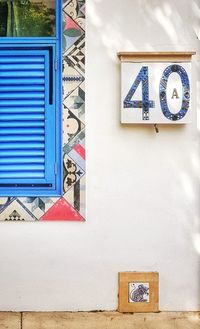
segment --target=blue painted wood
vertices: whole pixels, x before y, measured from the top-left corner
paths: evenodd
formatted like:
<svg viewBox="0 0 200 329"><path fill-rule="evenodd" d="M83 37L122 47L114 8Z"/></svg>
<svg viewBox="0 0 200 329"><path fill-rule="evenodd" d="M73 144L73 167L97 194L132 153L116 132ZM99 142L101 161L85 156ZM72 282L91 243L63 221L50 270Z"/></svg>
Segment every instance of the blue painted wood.
<svg viewBox="0 0 200 329"><path fill-rule="evenodd" d="M31 141L40 142L45 142L45 134L35 135L30 135L32 136L25 134L21 135L3 135L5 136L0 135L0 143L17 142L26 142L27 140Z"/></svg>
<svg viewBox="0 0 200 329"><path fill-rule="evenodd" d="M23 157L43 157L44 153L44 151L39 149L26 149L21 150L17 149L18 150L12 150L12 157L10 158ZM10 150L4 149L6 150L1 150L1 154L0 158L10 157Z"/></svg>
<svg viewBox="0 0 200 329"><path fill-rule="evenodd" d="M35 171L44 171L44 164L38 164L37 162L35 163L30 164L25 162L26 163L21 164L11 163L4 165L5 164L1 164L0 168L0 172L1 172L5 171L7 175L9 171L10 172L21 172L21 175L23 175L23 172L30 171L34 174Z"/></svg>
<svg viewBox="0 0 200 329"><path fill-rule="evenodd" d="M14 171L15 172L9 171L10 172L4 171L5 172L0 172L0 179L4 180L5 175L8 177L7 182L9 178L11 182L17 179L21 182L27 182L29 177L29 181L32 183L36 182L39 178L41 180L44 176L44 171L34 171L33 173L32 169L30 172L26 172L24 171L20 172ZM4 184L6 184L5 182ZM20 191L19 192L20 194Z"/></svg>
<svg viewBox="0 0 200 329"><path fill-rule="evenodd" d="M27 81L27 78L19 78L15 80L14 80L11 78L3 78L5 79L0 79L0 85L7 86L7 85L10 86L11 84L14 85L21 85L25 86L28 85L26 86L33 85L39 85L44 84L44 78L29 78Z"/></svg>
<svg viewBox="0 0 200 329"><path fill-rule="evenodd" d="M45 117L44 113L40 114L34 113L27 113L29 114L24 113L23 114L21 110L19 111L22 113L18 114L13 114L7 113L9 114L4 114L0 113L0 121L25 121L32 120L40 120L44 121Z"/></svg>
<svg viewBox="0 0 200 329"><path fill-rule="evenodd" d="M36 159L34 156L27 157L29 156L23 157L22 155L21 157L17 156L18 157L11 157L13 158L6 157L0 158L0 164L10 164L14 163L18 164L31 163L45 163L44 158L39 156L38 155Z"/></svg>
<svg viewBox="0 0 200 329"><path fill-rule="evenodd" d="M4 65L2 61L0 68L0 72L4 71L8 71L10 70L19 72L24 70L33 72L31 71L43 70L43 63L40 64L40 63L29 62L28 64L28 66L26 62L24 63L16 63L18 64L10 63L5 63Z"/></svg>
<svg viewBox="0 0 200 329"><path fill-rule="evenodd" d="M23 141L24 142L15 141L17 142L0 143L0 150L3 149L9 150L10 148L10 156L12 156L13 149L14 150L16 150L21 149L19 150L27 149L31 150L32 148L39 149L45 149L45 144L42 142L35 142L28 141L24 136Z"/></svg>
<svg viewBox="0 0 200 329"><path fill-rule="evenodd" d="M13 99L17 100L20 99L44 99L44 89L43 92L39 92L37 91L33 93L24 91L20 92L14 92L12 89L11 92L8 91L5 93L0 90L0 99Z"/></svg>
<svg viewBox="0 0 200 329"><path fill-rule="evenodd" d="M6 127L7 128L3 128L3 126L0 130L0 136L3 135L3 136L10 135L10 136L15 135L17 138L17 136L22 134L31 135L44 134L44 129L40 127L18 127L18 126L16 127L11 129Z"/></svg>
<svg viewBox="0 0 200 329"><path fill-rule="evenodd" d="M5 100L1 100L1 105L4 106L14 106L21 107L32 106L34 107L39 106L43 106L45 102L44 100L37 100L39 99L33 100L34 99L30 100L20 99L21 100L17 99L12 100L14 99L3 99ZM0 78L1 80L1 76Z"/></svg>
<svg viewBox="0 0 200 329"><path fill-rule="evenodd" d="M22 56L16 55L18 56L13 56L10 54L8 54L6 58L5 55L4 55L0 53L0 63L3 64L7 63L8 64L15 64L15 63L19 64L23 63L22 64L32 63L33 64L40 63L44 63L44 59L43 56L34 56L34 57L30 55L25 58Z"/></svg>
<svg viewBox="0 0 200 329"><path fill-rule="evenodd" d="M0 195L33 196L40 196L61 195L62 191L62 168L61 111L62 92L61 79L62 74L61 41L62 22L61 17L61 1L57 1L56 26L56 37L42 38L0 38ZM57 174L55 174L55 162L57 165ZM57 72L54 65L57 60Z"/></svg>
<svg viewBox="0 0 200 329"><path fill-rule="evenodd" d="M38 85L32 85L34 84L26 85L22 85L16 84L18 85L0 85L0 93L5 92L20 92L20 91L24 93L24 95L27 95L26 92L31 92L36 91L41 92L39 91L44 91L45 87L44 84ZM16 96L18 95L17 93Z"/></svg>
<svg viewBox="0 0 200 329"><path fill-rule="evenodd" d="M31 77L36 77L41 78L39 77L44 77L44 71L42 70L34 70L30 71L32 70L14 71L4 71L0 69L0 78L8 78L10 77L14 78Z"/></svg>
<svg viewBox="0 0 200 329"><path fill-rule="evenodd" d="M5 64L0 63L0 80L2 81L4 77L10 75L11 79L10 84L7 88L6 92L0 90L0 128L4 130L4 134L0 134L0 183L4 184L13 182L18 184L32 181L34 183L47 183L46 170L48 173L47 158L45 162L45 151L47 140L51 139L52 143L51 133L48 129L45 118L48 106L48 100L47 98L49 86L49 63L50 51L39 49L35 53L37 57L40 54L43 59L40 65L39 71L36 71L30 61L28 64L19 65L19 69L17 72L17 66L8 63L8 71ZM45 78L43 81L43 91L34 90L30 91L16 90L16 86L19 87L19 82L17 85L18 76L22 75L27 77L24 81L24 86L30 86L29 79L31 79L35 71ZM20 52L20 56L26 58L30 51L25 49L23 51L15 49L15 54ZM26 133L27 128L33 126L39 133L32 135ZM55 186L55 177L54 172L49 182L51 186ZM32 152L33 150L42 151L38 156ZM3 51L5 57L8 51ZM6 156L1 152L6 150ZM53 148L53 155L55 158L54 146ZM33 53L31 59L34 61ZM14 70L9 70L11 66ZM7 89L13 86L15 87L10 89ZM29 151L28 156L26 151ZM12 195L12 188L10 196Z"/></svg>

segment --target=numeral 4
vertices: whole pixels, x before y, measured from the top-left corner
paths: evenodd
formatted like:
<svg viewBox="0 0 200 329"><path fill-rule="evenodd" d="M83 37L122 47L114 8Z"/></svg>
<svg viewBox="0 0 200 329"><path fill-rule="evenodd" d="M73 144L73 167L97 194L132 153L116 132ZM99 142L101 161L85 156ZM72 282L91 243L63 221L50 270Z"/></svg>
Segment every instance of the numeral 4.
<svg viewBox="0 0 200 329"><path fill-rule="evenodd" d="M155 104L153 100L149 100L149 83L148 72L148 68L147 66L143 66L140 71L136 78L127 95L124 100L123 104L124 108L142 108L142 119L145 120L149 120L149 109L151 108L155 108ZM141 81L142 83L142 99L141 101L137 100L133 101L134 100L131 100L134 94L140 83Z"/></svg>

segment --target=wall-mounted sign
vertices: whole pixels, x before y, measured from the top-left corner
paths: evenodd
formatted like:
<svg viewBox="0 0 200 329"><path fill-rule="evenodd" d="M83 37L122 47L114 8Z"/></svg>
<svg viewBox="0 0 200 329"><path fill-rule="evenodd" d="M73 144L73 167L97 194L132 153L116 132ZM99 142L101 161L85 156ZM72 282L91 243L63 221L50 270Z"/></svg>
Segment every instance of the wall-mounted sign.
<svg viewBox="0 0 200 329"><path fill-rule="evenodd" d="M119 53L118 55L121 61L121 123L142 123L147 124L164 123L168 124L172 123L181 124L190 122L191 102L191 57L194 53L191 52L185 53Z"/></svg>

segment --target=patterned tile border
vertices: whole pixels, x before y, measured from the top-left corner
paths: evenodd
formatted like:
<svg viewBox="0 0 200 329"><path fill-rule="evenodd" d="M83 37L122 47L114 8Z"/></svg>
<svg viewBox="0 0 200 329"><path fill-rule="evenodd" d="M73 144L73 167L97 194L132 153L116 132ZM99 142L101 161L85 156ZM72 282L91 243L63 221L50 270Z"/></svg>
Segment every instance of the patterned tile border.
<svg viewBox="0 0 200 329"><path fill-rule="evenodd" d="M29 221L48 220L83 221L85 217L85 116L85 84L84 86L85 74L85 0L64 0L63 3L63 190L64 195L61 197L22 197L18 198L14 197L0 197L0 221Z"/></svg>

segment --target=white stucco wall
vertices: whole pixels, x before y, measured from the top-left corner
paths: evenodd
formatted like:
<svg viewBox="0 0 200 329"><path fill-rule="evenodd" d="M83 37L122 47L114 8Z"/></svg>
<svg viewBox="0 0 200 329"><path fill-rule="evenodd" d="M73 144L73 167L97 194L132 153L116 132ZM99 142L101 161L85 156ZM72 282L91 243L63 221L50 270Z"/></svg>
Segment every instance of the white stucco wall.
<svg viewBox="0 0 200 329"><path fill-rule="evenodd" d="M9 223L1 223L0 234L0 310L113 310L117 308L117 272L126 270L141 271L158 271L160 275L160 310L199 310L199 270L198 259L200 251L199 218L199 166L199 127L197 123L197 112L200 108L200 84L199 73L200 1L188 0L87 0L87 22L86 84L87 136L87 222L81 223L67 222ZM120 51L166 51L176 50L185 51L196 50L198 54L193 61L193 122L185 126L159 126L159 134L155 133L153 127L129 126L121 126L119 122L120 90L120 68L116 53Z"/></svg>

